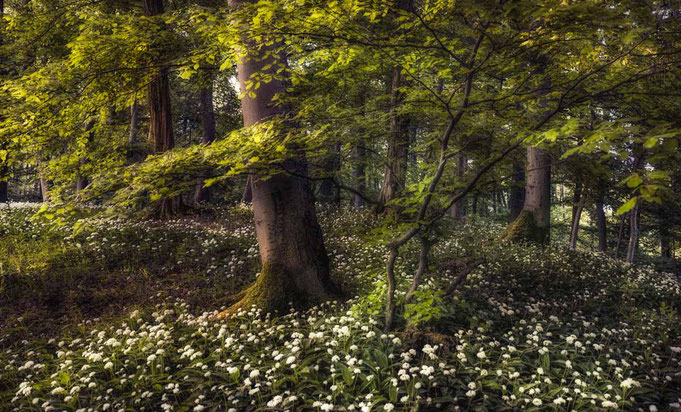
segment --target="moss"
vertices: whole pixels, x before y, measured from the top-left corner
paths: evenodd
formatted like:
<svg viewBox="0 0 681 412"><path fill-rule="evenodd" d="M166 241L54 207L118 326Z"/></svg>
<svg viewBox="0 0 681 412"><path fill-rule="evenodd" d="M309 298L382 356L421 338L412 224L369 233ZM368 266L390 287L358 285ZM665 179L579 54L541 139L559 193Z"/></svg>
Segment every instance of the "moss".
<svg viewBox="0 0 681 412"><path fill-rule="evenodd" d="M284 269L280 266L265 262L263 266L260 274L254 283L248 288L238 294L239 300L231 306L217 315L218 320L228 318L242 310L248 310L253 306L262 309L263 313L275 313L285 311L288 307L288 303L295 300L296 296L289 284Z"/></svg>
<svg viewBox="0 0 681 412"><path fill-rule="evenodd" d="M549 237L549 227L539 227L537 224L533 213L524 209L513 222L504 230L500 236L501 239L516 242L535 242L540 244L544 244L548 243Z"/></svg>

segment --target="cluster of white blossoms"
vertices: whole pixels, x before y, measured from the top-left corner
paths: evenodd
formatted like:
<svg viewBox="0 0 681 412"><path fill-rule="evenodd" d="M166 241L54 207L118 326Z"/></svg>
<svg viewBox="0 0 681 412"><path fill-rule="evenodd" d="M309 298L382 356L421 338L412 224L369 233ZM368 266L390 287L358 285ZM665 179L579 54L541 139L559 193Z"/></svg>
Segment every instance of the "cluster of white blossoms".
<svg viewBox="0 0 681 412"><path fill-rule="evenodd" d="M484 250L488 257L451 298L432 299L457 273L448 267L425 278L414 304L439 310L432 320L416 326L428 333L384 333L381 329L383 248L367 242L360 235L373 220L359 221L353 215L322 210L320 214L335 275L360 296L345 303L335 302L277 317L264 315L255 308L244 310L226 323L210 320L215 312L200 313L184 301L169 301L137 310L112 323L83 323L71 337L10 345L0 337L0 380L12 389L0 396L10 409L78 410L248 410L393 411L426 407L432 409L641 409L649 411L680 408L681 338L677 326L681 287L672 276L644 268L632 268L598 255L593 256L560 249L544 250L500 244L483 246L474 243L485 228L463 227L464 234L444 240L433 247L433 262L442 262L473 250ZM105 254L128 250L130 233L148 241L141 248L152 249L184 232L191 239L183 255L163 260L167 269L206 260L202 253L225 252L224 259L207 265L211 275L241 273L236 268L254 264L256 254L250 223L234 222L231 226L207 228L194 222L177 221L166 223L91 223L89 230L67 241L80 243L84 249ZM406 258L398 262L400 298L415 269L414 261ZM672 307L661 311L661 301ZM364 290L375 286L380 293Z"/></svg>

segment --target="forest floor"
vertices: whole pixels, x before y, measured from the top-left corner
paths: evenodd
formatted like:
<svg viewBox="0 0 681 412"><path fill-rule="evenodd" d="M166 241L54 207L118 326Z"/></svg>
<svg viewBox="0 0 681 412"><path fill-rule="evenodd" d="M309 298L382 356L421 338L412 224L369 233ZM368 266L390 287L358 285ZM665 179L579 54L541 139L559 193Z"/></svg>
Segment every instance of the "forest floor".
<svg viewBox="0 0 681 412"><path fill-rule="evenodd" d="M254 280L259 268L250 208L242 207L210 209L210 214L168 222L111 221L94 216L66 221L59 228L33 217L35 205L15 205L0 210L0 410L323 410L564 410L659 410L681 409L681 287L677 277L646 266L631 266L598 253L572 251L557 245L544 249L495 241L504 224L491 218L445 228L433 250L430 271L412 303L403 304L404 294L415 270L417 251L414 245L398 261L399 321L395 333L381 333L385 252L379 240L381 223L372 214L324 209L319 213L335 279L349 298L277 317L262 317L255 308L226 323L210 319L231 302L230 298ZM463 261L482 260L451 297L441 292L452 281Z"/></svg>

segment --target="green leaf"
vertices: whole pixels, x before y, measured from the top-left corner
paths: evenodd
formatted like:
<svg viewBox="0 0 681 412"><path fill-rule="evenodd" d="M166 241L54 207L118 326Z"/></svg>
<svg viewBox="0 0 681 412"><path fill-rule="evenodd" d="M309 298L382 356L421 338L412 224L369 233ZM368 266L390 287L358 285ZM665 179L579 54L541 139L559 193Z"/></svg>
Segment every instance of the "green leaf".
<svg viewBox="0 0 681 412"><path fill-rule="evenodd" d="M635 207L637 202L638 197L634 197L625 203L621 206L618 209L616 213L617 215L621 215L629 211Z"/></svg>

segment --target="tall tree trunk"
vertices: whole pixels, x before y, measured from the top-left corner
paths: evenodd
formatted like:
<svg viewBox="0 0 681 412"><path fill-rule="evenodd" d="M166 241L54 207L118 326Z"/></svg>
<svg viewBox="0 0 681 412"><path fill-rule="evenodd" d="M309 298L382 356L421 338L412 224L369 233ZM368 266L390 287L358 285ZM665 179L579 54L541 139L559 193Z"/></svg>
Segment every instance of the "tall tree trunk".
<svg viewBox="0 0 681 412"><path fill-rule="evenodd" d="M202 138L201 143L207 145L211 143L215 140L216 130L213 99L213 81L212 76L207 80L207 85L200 90L200 108L201 118ZM211 197L211 192L210 187L204 187L204 180L207 176L197 179L194 197L194 203L209 202Z"/></svg>
<svg viewBox="0 0 681 412"><path fill-rule="evenodd" d="M6 180L0 180L0 203L7 203L8 201L8 181ZM5 179L7 179L6 176Z"/></svg>
<svg viewBox="0 0 681 412"><path fill-rule="evenodd" d="M571 230L574 226L574 223L577 212L582 196L582 186L583 188L582 182L578 180L575 184L575 188L574 188L572 205L571 222L570 226ZM570 233L570 237L572 237L572 233Z"/></svg>
<svg viewBox="0 0 681 412"><path fill-rule="evenodd" d="M153 154L160 154L174 147L174 140L173 125L171 113L171 103L168 68L164 66L159 68L157 74L156 72L148 85L149 127L149 135L152 142ZM165 198L159 201L157 205L155 214L161 218L168 218L177 215L181 208L181 197L177 196L172 198ZM150 17L159 15L164 13L163 0L143 0L143 7L146 16Z"/></svg>
<svg viewBox="0 0 681 412"><path fill-rule="evenodd" d="M241 294L241 299L220 315L225 316L256 305L266 312L284 310L289 302L302 304L325 300L335 294L336 288L329 277L329 262L314 206L314 201L308 178L297 177L307 175L307 164L304 153L300 152L296 156L285 161L283 165L285 169L294 171L296 175L281 173L268 177L252 178L252 191L255 226L262 265L261 273L254 284ZM256 73L273 74L276 67L287 64L284 55L273 53L275 45L254 44L252 40L247 39L252 55L241 57L237 64L238 77L242 94L242 111L244 123L246 127L282 113L282 109L274 104L273 97L277 94L285 92L285 84L280 80L275 78L266 84L261 84L255 97L248 96L246 82ZM245 0L230 0L230 5L237 6Z"/></svg>
<svg viewBox="0 0 681 412"><path fill-rule="evenodd" d="M137 99L135 96L133 103L130 107L130 118L129 131L128 144L137 144L138 126L138 108Z"/></svg>
<svg viewBox="0 0 681 412"><path fill-rule="evenodd" d="M77 192L81 191L87 187L88 183L87 177L79 169L79 173L76 180L76 190ZM94 120L88 120L85 125L84 130L87 135L87 142L88 146L92 142L94 138L92 130L94 126ZM82 159L79 161L81 168L84 163Z"/></svg>
<svg viewBox="0 0 681 412"><path fill-rule="evenodd" d="M465 154L459 154L457 157L456 178L458 183L463 183L463 178L465 174L466 170L467 160ZM458 221L463 221L465 213L465 202L463 198L454 204L451 209L451 217Z"/></svg>
<svg viewBox="0 0 681 412"><path fill-rule="evenodd" d="M667 259L671 259L672 257L671 239L670 232L668 225L665 219L660 219L659 234L660 232L660 247L661 245L660 254L661 258Z"/></svg>
<svg viewBox="0 0 681 412"><path fill-rule="evenodd" d="M355 144L352 149L353 151L354 163L353 176L355 185L358 191L362 193L366 193L366 147L362 144ZM362 208L366 206L366 200L355 193L353 200L353 205L358 208Z"/></svg>
<svg viewBox="0 0 681 412"><path fill-rule="evenodd" d="M341 147L340 143L337 143L330 147L323 165L324 173L329 178L322 180L319 190L319 199L321 203L331 204L340 205L340 191L338 187L334 182L333 178L336 176L340 169L341 152Z"/></svg>
<svg viewBox="0 0 681 412"><path fill-rule="evenodd" d="M242 197L242 202L246 204L251 204L252 202L252 179L253 179L251 175L250 174L247 178Z"/></svg>
<svg viewBox="0 0 681 412"><path fill-rule="evenodd" d="M596 219L598 234L598 250L601 252L607 252L607 222L604 209L604 196L602 188L599 192L598 198L596 202Z"/></svg>
<svg viewBox="0 0 681 412"><path fill-rule="evenodd" d="M525 171L521 162L518 161L513 163L513 170L512 183L509 196L510 218L513 222L520 214L524 205L525 199Z"/></svg>
<svg viewBox="0 0 681 412"><path fill-rule="evenodd" d="M632 211L631 210L630 217L630 234L626 260L629 263L633 263L638 242L639 230L639 205L638 202Z"/></svg>
<svg viewBox="0 0 681 412"><path fill-rule="evenodd" d="M615 258L618 258L619 256L620 247L622 243L624 238L625 228L625 224L627 215L626 214L622 216L618 233L618 237L616 245L615 254Z"/></svg>
<svg viewBox="0 0 681 412"><path fill-rule="evenodd" d="M0 161L0 203L8 203L8 188L9 172L10 170L7 164L8 160L8 156L5 156L5 159ZM4 21L4 0L0 0L0 22ZM4 27L0 26L0 46L3 46L3 41L2 30ZM0 76L4 75L6 71L4 67L0 67ZM5 150L7 146L6 146L4 142L0 144L0 150ZM0 120L4 120L1 117Z"/></svg>
<svg viewBox="0 0 681 412"><path fill-rule="evenodd" d="M384 181L379 196L379 201L383 206L395 199L406 184L408 158L409 138L409 121L408 117L398 112L404 100L404 93L399 90L405 81L405 75L399 66L395 66L392 73L391 94L392 92L391 107L392 113L390 127L390 134L388 144L387 162L384 177ZM376 212L383 212L386 207L379 207Z"/></svg>
<svg viewBox="0 0 681 412"><path fill-rule="evenodd" d="M536 242L542 244L547 244L550 239L550 212L551 190L551 158L549 154L536 147L527 147L527 172L526 197L522 211L503 233L502 237L511 240L523 240Z"/></svg>
<svg viewBox="0 0 681 412"><path fill-rule="evenodd" d="M586 196L581 195L581 184L578 186L580 187L579 194L575 193L575 197L577 201L577 204L573 205L572 222L569 245L572 250L576 249L581 221L581 217L584 206L586 200Z"/></svg>
<svg viewBox="0 0 681 412"><path fill-rule="evenodd" d="M49 190L49 186L47 180L42 177L41 176L39 180L40 184L40 188L41 198L42 202L47 203L50 201Z"/></svg>

